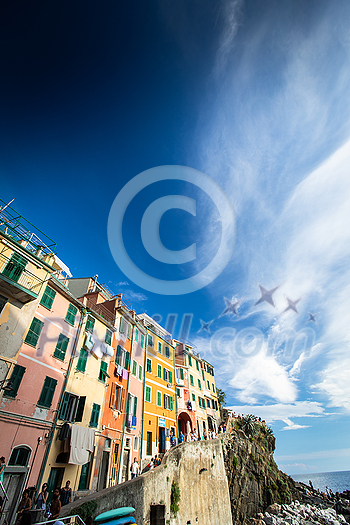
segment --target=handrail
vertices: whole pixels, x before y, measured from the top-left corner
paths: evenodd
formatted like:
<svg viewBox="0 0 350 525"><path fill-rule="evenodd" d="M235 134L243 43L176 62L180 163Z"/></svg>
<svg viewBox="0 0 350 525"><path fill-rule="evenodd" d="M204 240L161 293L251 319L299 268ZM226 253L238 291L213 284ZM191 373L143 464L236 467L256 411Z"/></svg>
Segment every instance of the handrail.
<svg viewBox="0 0 350 525"><path fill-rule="evenodd" d="M0 253L0 274L4 279L19 285L24 288L38 295L41 286L44 281L24 268L21 268L21 272L18 279L14 279L5 274L4 271L7 266L10 271L12 265L14 270L16 267L15 263L11 263L11 259Z"/></svg>
<svg viewBox="0 0 350 525"><path fill-rule="evenodd" d="M70 525L85 525L85 523L79 515L71 515L73 516L61 517L57 518L57 519L45 521L46 522L41 522L35 525L47 525L52 523L53 525L57 520L61 521L65 524Z"/></svg>

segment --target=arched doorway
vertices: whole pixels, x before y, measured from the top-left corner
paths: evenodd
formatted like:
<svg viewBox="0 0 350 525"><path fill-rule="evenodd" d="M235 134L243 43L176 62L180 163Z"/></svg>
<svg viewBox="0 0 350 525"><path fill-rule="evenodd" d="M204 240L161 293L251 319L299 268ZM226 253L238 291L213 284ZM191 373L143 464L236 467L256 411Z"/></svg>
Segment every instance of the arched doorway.
<svg viewBox="0 0 350 525"><path fill-rule="evenodd" d="M184 435L189 434L192 430L192 423L191 419L187 413L185 412L181 412L178 417L178 423L179 433L182 431Z"/></svg>

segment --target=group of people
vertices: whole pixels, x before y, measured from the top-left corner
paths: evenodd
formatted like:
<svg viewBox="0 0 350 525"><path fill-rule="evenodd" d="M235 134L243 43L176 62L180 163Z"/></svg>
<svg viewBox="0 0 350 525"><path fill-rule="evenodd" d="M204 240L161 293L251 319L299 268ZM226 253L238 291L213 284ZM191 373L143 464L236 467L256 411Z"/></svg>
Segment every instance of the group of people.
<svg viewBox="0 0 350 525"><path fill-rule="evenodd" d="M178 439L178 443L180 444L186 442L198 441L215 439L217 437L217 433L213 430L203 430L203 432L202 436L199 435L196 429L189 431L186 435L181 431Z"/></svg>
<svg viewBox="0 0 350 525"><path fill-rule="evenodd" d="M70 486L70 481L68 480L63 488L56 488L54 491L52 500L48 502L49 493L47 483L43 483L41 492L37 496L34 502L36 510L44 510L47 519L54 520L58 518L61 512L62 506L66 505L72 501L72 490ZM17 510L17 516L16 525L31 525L31 516L28 512L32 507L32 502L29 491L26 489L23 494Z"/></svg>

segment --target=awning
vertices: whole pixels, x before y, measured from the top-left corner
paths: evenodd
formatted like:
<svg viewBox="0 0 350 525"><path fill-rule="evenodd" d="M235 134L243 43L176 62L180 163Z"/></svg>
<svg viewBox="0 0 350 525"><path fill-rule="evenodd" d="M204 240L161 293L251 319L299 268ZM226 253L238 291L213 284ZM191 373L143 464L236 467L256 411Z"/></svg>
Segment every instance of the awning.
<svg viewBox="0 0 350 525"><path fill-rule="evenodd" d="M57 255L54 255L54 258L55 262L68 277L72 277L72 274L69 269L67 265L60 260Z"/></svg>

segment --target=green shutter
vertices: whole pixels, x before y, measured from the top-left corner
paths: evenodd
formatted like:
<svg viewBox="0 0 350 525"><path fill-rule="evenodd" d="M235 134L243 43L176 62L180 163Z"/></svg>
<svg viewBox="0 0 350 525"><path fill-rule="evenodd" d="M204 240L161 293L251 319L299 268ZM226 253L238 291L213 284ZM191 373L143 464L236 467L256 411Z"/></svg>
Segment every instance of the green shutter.
<svg viewBox="0 0 350 525"><path fill-rule="evenodd" d="M126 409L126 416L125 420L127 425L127 419L128 419L127 417L129 413L130 403L131 399L131 395L132 394L128 393Z"/></svg>
<svg viewBox="0 0 350 525"><path fill-rule="evenodd" d="M158 406L162 406L162 396L161 392L157 392L157 404Z"/></svg>
<svg viewBox="0 0 350 525"><path fill-rule="evenodd" d="M201 389L201 382L199 378L198 381L198 388Z"/></svg>
<svg viewBox="0 0 350 525"><path fill-rule="evenodd" d="M69 304L69 305L65 320L70 324L74 327L76 315L78 311L78 309L74 306L71 304Z"/></svg>
<svg viewBox="0 0 350 525"><path fill-rule="evenodd" d="M92 333L94 328L95 323L95 319L90 315L88 315L86 323L85 330Z"/></svg>
<svg viewBox="0 0 350 525"><path fill-rule="evenodd" d="M134 400L134 405L133 416L136 417L137 415L137 398L135 395Z"/></svg>
<svg viewBox="0 0 350 525"><path fill-rule="evenodd" d="M108 329L106 329L105 342L109 345L111 345L112 341L112 332Z"/></svg>
<svg viewBox="0 0 350 525"><path fill-rule="evenodd" d="M169 348L167 345L165 348L165 357L168 358L169 358L170 354Z"/></svg>
<svg viewBox="0 0 350 525"><path fill-rule="evenodd" d="M172 371L169 371L169 383L173 384L172 383L172 379L173 375L172 377Z"/></svg>
<svg viewBox="0 0 350 525"><path fill-rule="evenodd" d="M130 354L130 352L126 352L125 361L124 369L129 370Z"/></svg>
<svg viewBox="0 0 350 525"><path fill-rule="evenodd" d="M173 397L171 396L169 397L170 403L170 409L172 412L173 408Z"/></svg>
<svg viewBox="0 0 350 525"><path fill-rule="evenodd" d="M133 361L132 368L132 374L135 376L137 376L137 363L134 359Z"/></svg>
<svg viewBox="0 0 350 525"><path fill-rule="evenodd" d="M163 370L163 377L164 381L167 381L167 371L165 367Z"/></svg>
<svg viewBox="0 0 350 525"><path fill-rule="evenodd" d="M135 330L135 342L138 343L139 337L139 332L137 328Z"/></svg>
<svg viewBox="0 0 350 525"><path fill-rule="evenodd" d="M77 422L81 422L82 421L85 404L86 398L85 396L81 396L79 399L78 405L76 413L75 421Z"/></svg>
<svg viewBox="0 0 350 525"><path fill-rule="evenodd" d="M194 403L195 401L195 394L192 393L192 399Z"/></svg>
<svg viewBox="0 0 350 525"><path fill-rule="evenodd" d="M87 361L88 353L85 349L81 348L80 353L77 364L77 370L83 373L84 373L86 369L86 365Z"/></svg>
<svg viewBox="0 0 350 525"><path fill-rule="evenodd" d="M55 389L57 384L57 380L52 378L48 376L46 376L42 390L40 396L38 403L38 405L46 408L50 408L52 401Z"/></svg>
<svg viewBox="0 0 350 525"><path fill-rule="evenodd" d="M140 341L141 347L142 348L144 348L145 338L145 337L142 333L141 335Z"/></svg>
<svg viewBox="0 0 350 525"><path fill-rule="evenodd" d="M194 380L192 375L190 375L190 384L193 385L194 385Z"/></svg>
<svg viewBox="0 0 350 525"><path fill-rule="evenodd" d="M148 386L146 386L146 402L151 402L151 388Z"/></svg>
<svg viewBox="0 0 350 525"><path fill-rule="evenodd" d="M142 380L142 367L143 366L139 365L138 370L138 374L139 380Z"/></svg>
<svg viewBox="0 0 350 525"><path fill-rule="evenodd" d="M167 395L165 394L163 395L164 403L164 408L167 408Z"/></svg>
<svg viewBox="0 0 350 525"><path fill-rule="evenodd" d="M132 328L131 324L128 324L128 339L131 339L131 332Z"/></svg>
<svg viewBox="0 0 350 525"><path fill-rule="evenodd" d="M58 340L53 356L57 358L63 361L64 361L66 352L68 346L69 338L65 336L62 334L60 334Z"/></svg>
<svg viewBox="0 0 350 525"><path fill-rule="evenodd" d="M191 356L188 355L188 358L189 366L192 366L192 360Z"/></svg>
<svg viewBox="0 0 350 525"><path fill-rule="evenodd" d="M31 325L25 339L25 343L35 347L37 343L39 337L44 323L38 319L37 318L33 318Z"/></svg>
<svg viewBox="0 0 350 525"><path fill-rule="evenodd" d="M120 365L121 357L121 350L122 350L120 345L119 344L117 348L116 359L116 364L119 365Z"/></svg>
<svg viewBox="0 0 350 525"><path fill-rule="evenodd" d="M66 392L65 391L64 395L60 411L59 418L59 419L64 420L66 419L67 411L70 398L70 393Z"/></svg>
<svg viewBox="0 0 350 525"><path fill-rule="evenodd" d="M199 372L199 363L196 359L196 367Z"/></svg>
<svg viewBox="0 0 350 525"><path fill-rule="evenodd" d="M10 379L9 386L11 386L11 390L7 392L4 392L4 395L8 397L15 398L16 396L26 368L22 366L16 364L12 372Z"/></svg>
<svg viewBox="0 0 350 525"><path fill-rule="evenodd" d="M93 428L97 428L98 424L100 409L100 405L99 405L95 403L94 402L91 414L90 422L89 426Z"/></svg>
<svg viewBox="0 0 350 525"><path fill-rule="evenodd" d="M40 304L49 309L52 307L53 302L56 295L56 291L51 288L51 287L47 285L41 300L40 303Z"/></svg>
<svg viewBox="0 0 350 525"><path fill-rule="evenodd" d="M148 373L151 373L152 371L152 363L151 359L147 358L147 369L146 369Z"/></svg>
<svg viewBox="0 0 350 525"><path fill-rule="evenodd" d="M120 318L119 331L121 333L123 333L124 319L123 317Z"/></svg>
<svg viewBox="0 0 350 525"><path fill-rule="evenodd" d="M19 279L25 268L28 261L24 258L16 253L13 253L10 259L6 265L2 273L4 275L13 281L17 283Z"/></svg>
<svg viewBox="0 0 350 525"><path fill-rule="evenodd" d="M157 376L160 378L162 378L162 369L161 365L157 364Z"/></svg>
<svg viewBox="0 0 350 525"><path fill-rule="evenodd" d="M184 378L184 372L182 368L180 368L180 377L182 381Z"/></svg>
<svg viewBox="0 0 350 525"><path fill-rule="evenodd" d="M101 361L100 365L99 380L104 382L106 381L106 377L108 377L107 370L108 366L106 362L102 361Z"/></svg>
<svg viewBox="0 0 350 525"><path fill-rule="evenodd" d="M204 381L205 381L205 377L204 370L202 370L202 376Z"/></svg>

